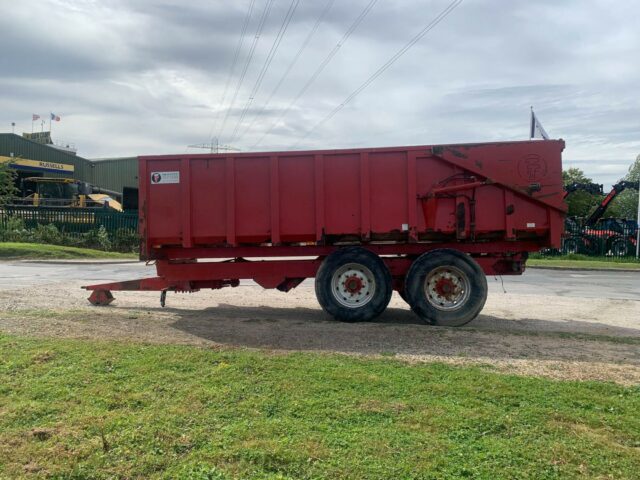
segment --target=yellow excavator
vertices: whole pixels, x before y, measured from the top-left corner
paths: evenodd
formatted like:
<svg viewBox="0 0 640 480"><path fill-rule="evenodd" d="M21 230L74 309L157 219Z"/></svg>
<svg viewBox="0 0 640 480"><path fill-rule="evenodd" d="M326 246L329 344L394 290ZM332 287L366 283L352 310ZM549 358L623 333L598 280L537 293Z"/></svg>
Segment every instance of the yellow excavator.
<svg viewBox="0 0 640 480"><path fill-rule="evenodd" d="M98 207L122 211L122 206L118 199L122 196L117 192L108 190L74 179L50 177L28 177L21 180L20 190L23 196L14 200L14 204L33 206L53 206L79 208L88 207Z"/></svg>

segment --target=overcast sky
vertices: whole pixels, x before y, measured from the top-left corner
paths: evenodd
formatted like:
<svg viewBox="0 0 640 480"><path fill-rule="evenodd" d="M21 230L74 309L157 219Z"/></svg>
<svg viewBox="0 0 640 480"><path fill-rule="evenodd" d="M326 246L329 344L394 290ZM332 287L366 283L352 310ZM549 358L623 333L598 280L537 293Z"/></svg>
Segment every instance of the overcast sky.
<svg viewBox="0 0 640 480"><path fill-rule="evenodd" d="M53 138L76 143L79 155L91 158L157 153L185 153L188 144L205 143L221 131L220 141L245 150L333 147L378 146L528 139L530 104L551 137L566 139L565 167L575 166L607 185L623 176L640 150L640 2L593 0L466 0L385 72L329 120L308 132L450 4L450 0L379 0L368 10L371 0L255 0L233 75L229 75L251 0L20 0L0 0L0 112L1 130L31 131L31 113L47 116L52 111L62 119L53 125ZM291 18L276 50L272 49L287 15ZM366 15L344 42L340 40L364 11ZM329 61L312 82L308 81L328 57ZM251 48L261 23L263 27L251 57ZM324 11L321 23L310 38L309 34Z"/></svg>

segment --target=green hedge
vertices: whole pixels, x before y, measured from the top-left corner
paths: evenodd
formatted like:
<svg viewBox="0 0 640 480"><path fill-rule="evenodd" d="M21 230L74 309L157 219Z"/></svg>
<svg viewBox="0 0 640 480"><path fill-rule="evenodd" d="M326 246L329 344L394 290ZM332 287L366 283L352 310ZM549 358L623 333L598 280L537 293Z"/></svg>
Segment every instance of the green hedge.
<svg viewBox="0 0 640 480"><path fill-rule="evenodd" d="M139 251L139 235L131 229L119 228L109 233L104 225L94 228L82 233L68 233L52 224L37 224L32 228L26 228L24 220L14 217L8 217L4 222L0 222L0 242L19 242L38 243L96 249L106 251L113 251L129 253Z"/></svg>

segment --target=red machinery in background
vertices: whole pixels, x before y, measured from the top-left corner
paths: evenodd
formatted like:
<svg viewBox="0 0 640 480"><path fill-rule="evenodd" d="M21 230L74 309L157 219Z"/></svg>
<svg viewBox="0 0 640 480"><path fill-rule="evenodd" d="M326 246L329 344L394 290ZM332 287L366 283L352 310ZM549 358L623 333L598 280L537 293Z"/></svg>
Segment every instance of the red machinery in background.
<svg viewBox="0 0 640 480"><path fill-rule="evenodd" d="M638 190L638 183L622 180L614 185L589 216L580 223L580 219L567 218L561 249L564 254L585 253L592 255L610 255L618 257L625 256L636 249L636 237L637 225L635 221L615 218L602 218L612 202L618 195L627 189ZM565 198L571 193L578 190L586 191L592 194L603 194L601 185L585 183L575 183L565 187Z"/></svg>
<svg viewBox="0 0 640 480"><path fill-rule="evenodd" d="M629 252L634 251L637 241L633 221L631 224L621 219L604 219L602 218L613 200L626 189L631 189L638 190L638 183L624 180L612 185L611 190L591 214L587 218L584 223L584 230L582 236L582 240L585 250L590 253L610 253L614 256L626 256Z"/></svg>
<svg viewBox="0 0 640 480"><path fill-rule="evenodd" d="M459 326L477 317L488 295L485 274L522 274L528 252L559 246L566 207L563 200L561 153L565 145L562 140L534 141L336 150L157 156L139 157L141 260L155 260L158 277L90 286L92 304L106 304L113 301L112 290L156 290L162 292L162 303L167 291L189 291L238 285L241 279L253 279L263 287L289 291L307 278L315 277L315 293L322 307L337 319L345 321L371 320L385 309L395 288L421 318L431 323Z"/></svg>

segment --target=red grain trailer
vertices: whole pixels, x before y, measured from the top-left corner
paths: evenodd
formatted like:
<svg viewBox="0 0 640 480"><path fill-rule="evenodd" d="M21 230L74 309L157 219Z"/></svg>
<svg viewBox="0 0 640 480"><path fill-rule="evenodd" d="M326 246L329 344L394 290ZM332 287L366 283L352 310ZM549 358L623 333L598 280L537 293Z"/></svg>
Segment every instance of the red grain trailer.
<svg viewBox="0 0 640 480"><path fill-rule="evenodd" d="M528 252L559 246L565 212L561 156L565 143L560 140L358 149L139 157L141 260L155 260L158 277L83 287L93 291L89 299L96 306L111 303L113 290L160 290L162 305L167 291L185 292L238 286L240 279L253 279L263 287L289 291L307 278L315 278L316 297L325 311L341 321L371 320L384 311L395 288L419 317L432 324L459 326L475 318L485 303L487 292L486 274L510 275L523 273Z"/></svg>

